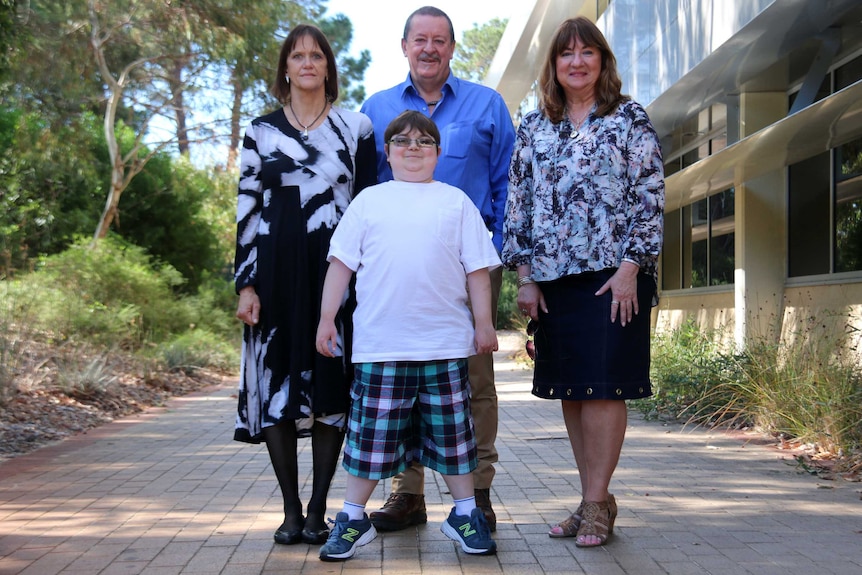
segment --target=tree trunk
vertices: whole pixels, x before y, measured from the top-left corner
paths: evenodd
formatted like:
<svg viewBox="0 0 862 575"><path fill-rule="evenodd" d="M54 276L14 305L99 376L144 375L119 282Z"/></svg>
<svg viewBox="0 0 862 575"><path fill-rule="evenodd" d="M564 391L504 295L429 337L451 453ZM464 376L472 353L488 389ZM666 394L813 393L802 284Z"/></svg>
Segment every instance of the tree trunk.
<svg viewBox="0 0 862 575"><path fill-rule="evenodd" d="M187 157L189 154L189 142L185 108L184 105L184 95L182 74L185 67L185 62L181 59L175 59L173 67L171 71L170 83L171 97L171 104L174 110L177 123L177 140L178 150L180 154Z"/></svg>
<svg viewBox="0 0 862 575"><path fill-rule="evenodd" d="M243 91L242 82L239 81L238 67L232 72L231 82L233 90L233 101L231 109L230 138L230 143L228 152L227 169L232 170L236 168L239 152L241 129L240 123Z"/></svg>

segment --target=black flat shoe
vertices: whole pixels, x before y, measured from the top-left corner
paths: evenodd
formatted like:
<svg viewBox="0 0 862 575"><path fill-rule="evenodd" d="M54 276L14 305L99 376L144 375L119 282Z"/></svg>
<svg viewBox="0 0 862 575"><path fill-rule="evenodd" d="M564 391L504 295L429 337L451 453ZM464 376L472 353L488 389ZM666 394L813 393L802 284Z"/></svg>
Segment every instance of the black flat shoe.
<svg viewBox="0 0 862 575"><path fill-rule="evenodd" d="M301 535L302 541L307 544L320 545L326 543L330 533L330 529L325 527L322 529L318 530L306 528L302 530Z"/></svg>
<svg viewBox="0 0 862 575"><path fill-rule="evenodd" d="M305 518L301 516L299 518L299 526L293 529L287 528L287 520L274 532L274 541L279 544L286 545L291 545L299 543L303 538L302 534L305 523Z"/></svg>
<svg viewBox="0 0 862 575"><path fill-rule="evenodd" d="M283 530L279 529L274 532L274 541L279 544L286 545L291 545L296 544L303 540L303 529Z"/></svg>

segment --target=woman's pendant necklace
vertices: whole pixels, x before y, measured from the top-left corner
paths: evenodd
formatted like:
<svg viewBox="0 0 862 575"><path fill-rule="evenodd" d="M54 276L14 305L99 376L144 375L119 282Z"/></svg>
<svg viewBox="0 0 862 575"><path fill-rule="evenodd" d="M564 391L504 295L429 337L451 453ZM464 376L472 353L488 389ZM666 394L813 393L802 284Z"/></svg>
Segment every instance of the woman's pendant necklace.
<svg viewBox="0 0 862 575"><path fill-rule="evenodd" d="M304 125L298 117L294 110L292 106L292 100L288 101L291 113L293 114L296 121L303 129L301 136L304 141L308 139L308 133L309 127L314 125L323 115L326 110L328 104L326 101L322 110L314 120L308 125Z"/></svg>
<svg viewBox="0 0 862 575"><path fill-rule="evenodd" d="M570 139L577 139L580 135L580 130L581 126L589 114L590 114L591 108L586 111L586 113L581 116L579 120L575 121L573 119L573 129L570 135ZM571 115L570 118L571 121Z"/></svg>

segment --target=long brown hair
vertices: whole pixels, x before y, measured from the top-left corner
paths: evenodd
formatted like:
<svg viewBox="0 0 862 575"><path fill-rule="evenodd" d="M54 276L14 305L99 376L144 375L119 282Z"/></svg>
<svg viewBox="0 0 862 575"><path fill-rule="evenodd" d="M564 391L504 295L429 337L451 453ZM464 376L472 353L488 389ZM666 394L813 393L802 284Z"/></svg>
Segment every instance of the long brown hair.
<svg viewBox="0 0 862 575"><path fill-rule="evenodd" d="M338 80L335 57L329 41L320 29L312 25L306 24L301 24L292 29L284 41L281 48L275 80L271 88L271 92L283 105L290 99L290 86L286 78L287 64L287 59L291 52L302 37L308 36L316 42L326 58L327 62L327 74L324 86L327 100L333 103L338 97Z"/></svg>
<svg viewBox="0 0 862 575"><path fill-rule="evenodd" d="M621 93L622 82L617 71L616 60L605 37L592 21L584 17L576 17L564 21L557 29L551 41L547 55L541 69L539 80L539 108L553 123L558 123L566 116L566 100L564 91L556 76L556 58L579 39L585 45L596 49L601 53L602 61L600 74L595 86L596 116L604 116L614 111L619 104L630 98Z"/></svg>

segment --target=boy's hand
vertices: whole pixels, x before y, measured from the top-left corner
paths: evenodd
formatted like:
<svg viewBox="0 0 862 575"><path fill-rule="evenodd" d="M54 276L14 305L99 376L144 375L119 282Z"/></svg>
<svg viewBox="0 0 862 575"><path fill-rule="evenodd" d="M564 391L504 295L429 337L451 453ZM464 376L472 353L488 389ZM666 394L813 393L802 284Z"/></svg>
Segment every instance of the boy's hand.
<svg viewBox="0 0 862 575"><path fill-rule="evenodd" d="M334 349L337 350L337 330L334 321L328 320L322 318L319 323L316 338L316 350L322 355L328 357L335 357Z"/></svg>
<svg viewBox="0 0 862 575"><path fill-rule="evenodd" d="M475 344L477 354L482 354L491 353L498 350L498 343L496 331L492 325L488 324L483 326L477 326L475 330L474 342Z"/></svg>

